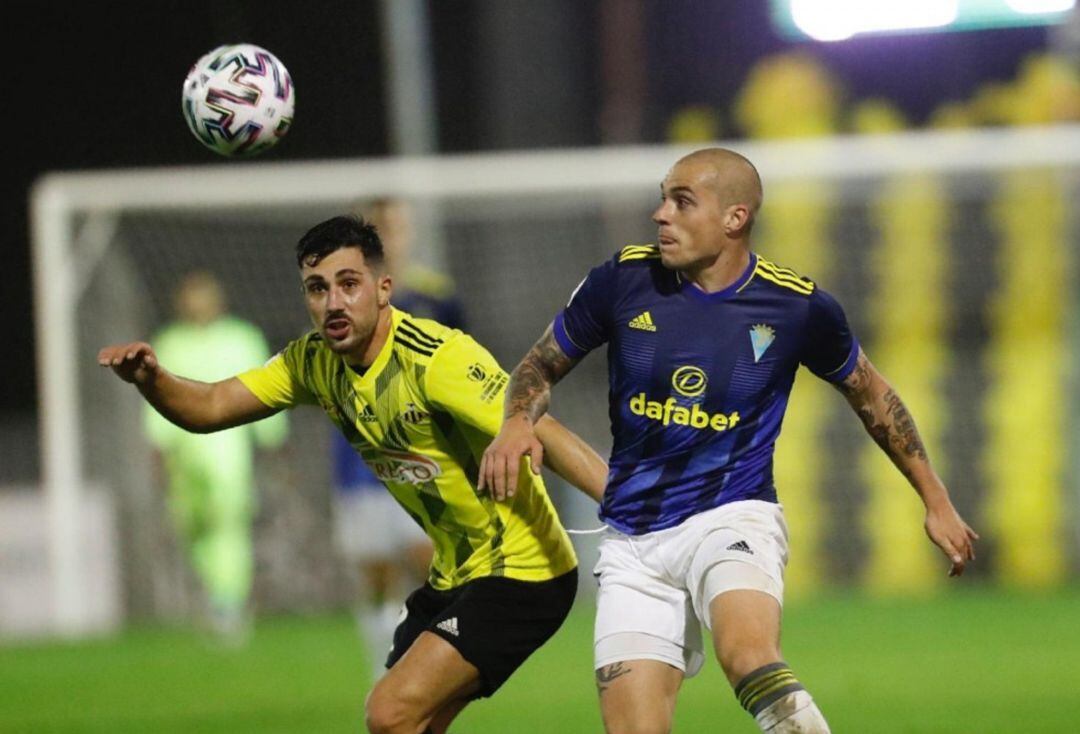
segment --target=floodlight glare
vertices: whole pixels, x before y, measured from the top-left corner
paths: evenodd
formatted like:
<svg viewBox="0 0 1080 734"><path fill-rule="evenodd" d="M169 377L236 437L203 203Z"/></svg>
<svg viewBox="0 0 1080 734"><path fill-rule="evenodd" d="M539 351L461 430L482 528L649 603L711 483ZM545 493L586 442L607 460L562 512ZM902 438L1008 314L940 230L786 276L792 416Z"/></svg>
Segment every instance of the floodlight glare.
<svg viewBox="0 0 1080 734"><path fill-rule="evenodd" d="M791 15L795 25L810 37L823 41L845 40L859 33L937 28L949 25L957 19L959 0L907 0L903 3L882 3L863 0L791 0ZM1013 0L1023 4L1047 4L1055 2L1075 2L1075 0Z"/></svg>
<svg viewBox="0 0 1080 734"><path fill-rule="evenodd" d="M1076 0L1006 0L1009 7L1018 12L1028 14L1056 13L1070 10L1076 6Z"/></svg>

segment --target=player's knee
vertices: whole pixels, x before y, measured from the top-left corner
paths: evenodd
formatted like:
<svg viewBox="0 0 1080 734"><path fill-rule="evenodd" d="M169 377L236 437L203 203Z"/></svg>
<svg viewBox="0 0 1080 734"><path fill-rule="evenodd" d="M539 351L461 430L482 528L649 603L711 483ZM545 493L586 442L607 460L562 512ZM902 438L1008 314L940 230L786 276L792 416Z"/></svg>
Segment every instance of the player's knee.
<svg viewBox="0 0 1080 734"><path fill-rule="evenodd" d="M631 700L624 697L614 697L601 701L602 714L606 734L669 734L673 724L674 701L665 701L655 700L648 696L634 695ZM610 691L603 696L610 695Z"/></svg>
<svg viewBox="0 0 1080 734"><path fill-rule="evenodd" d="M410 705L408 701L390 690L385 686L377 684L368 697L365 703L365 723L370 734L411 734L416 731L419 724L415 707Z"/></svg>
<svg viewBox="0 0 1080 734"><path fill-rule="evenodd" d="M630 717L620 716L611 721L605 716L605 734L670 734L672 725L670 716L661 715L654 712L650 715L646 715Z"/></svg>
<svg viewBox="0 0 1080 734"><path fill-rule="evenodd" d="M748 641L746 642L735 642L723 645L718 652L718 659L729 681L733 683L740 681L747 675L763 666L781 660L779 651L774 644Z"/></svg>

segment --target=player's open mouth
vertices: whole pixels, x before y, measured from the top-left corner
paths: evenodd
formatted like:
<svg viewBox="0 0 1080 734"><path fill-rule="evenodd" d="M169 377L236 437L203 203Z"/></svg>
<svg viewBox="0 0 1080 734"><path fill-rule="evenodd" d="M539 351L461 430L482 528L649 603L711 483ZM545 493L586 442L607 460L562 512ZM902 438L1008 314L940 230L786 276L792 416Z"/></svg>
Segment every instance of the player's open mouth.
<svg viewBox="0 0 1080 734"><path fill-rule="evenodd" d="M342 318L336 318L326 322L324 327L327 337L331 339L338 340L345 338L348 334L351 327L351 323L348 319Z"/></svg>

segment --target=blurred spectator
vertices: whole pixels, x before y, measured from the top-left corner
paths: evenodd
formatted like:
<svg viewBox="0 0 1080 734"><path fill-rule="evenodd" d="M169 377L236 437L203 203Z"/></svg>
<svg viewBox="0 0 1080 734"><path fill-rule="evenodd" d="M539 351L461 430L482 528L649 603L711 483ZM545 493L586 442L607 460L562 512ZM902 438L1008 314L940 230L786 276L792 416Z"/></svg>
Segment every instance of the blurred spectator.
<svg viewBox="0 0 1080 734"><path fill-rule="evenodd" d="M840 89L830 73L819 61L804 53L796 52L772 56L764 59L752 69L735 102L737 123L748 136L761 139L812 137L833 134L837 128L841 97Z"/></svg>
<svg viewBox="0 0 1080 734"><path fill-rule="evenodd" d="M856 103L851 112L851 127L854 132L862 134L880 134L897 132L907 128L907 121L901 111L887 99L873 98Z"/></svg>
<svg viewBox="0 0 1080 734"><path fill-rule="evenodd" d="M695 144L718 140L721 136L722 128L719 115L713 108L702 105L691 105L682 108L673 115L668 124L667 138L668 142L676 144Z"/></svg>
<svg viewBox="0 0 1080 734"><path fill-rule="evenodd" d="M938 106L932 113L929 122L930 127L940 129L961 129L973 126L975 121L971 105L955 101L947 101Z"/></svg>
<svg viewBox="0 0 1080 734"><path fill-rule="evenodd" d="M978 123L989 125L1035 125L1061 122L1080 121L1080 73L1068 60L1052 54L1034 54L1024 61L1015 81L1007 84L995 83L986 85L979 90L972 102L973 113Z"/></svg>

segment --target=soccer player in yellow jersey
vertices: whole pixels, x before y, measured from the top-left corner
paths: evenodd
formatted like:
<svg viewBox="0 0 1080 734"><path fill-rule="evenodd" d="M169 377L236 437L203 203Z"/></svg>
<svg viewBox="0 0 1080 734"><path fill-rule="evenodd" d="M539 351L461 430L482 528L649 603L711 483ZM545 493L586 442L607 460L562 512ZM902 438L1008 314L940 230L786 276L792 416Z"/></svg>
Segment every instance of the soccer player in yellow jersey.
<svg viewBox="0 0 1080 734"><path fill-rule="evenodd" d="M336 217L313 227L296 246L303 293L315 330L292 342L265 365L216 383L201 383L173 375L161 366L149 344L138 342L102 348L97 360L135 386L162 415L188 431L208 432L265 418L284 408L306 403L319 405L350 440L401 505L431 538L436 548L428 582L410 596L387 663L389 670L375 685L366 703L366 725L373 734L441 732L471 699L492 694L526 658L557 630L571 608L577 585L576 556L538 474L524 470L510 500L500 503L477 489L480 456L500 427L507 375L487 351L467 335L429 320L416 319L390 306L392 283L384 268L382 246L375 228L358 218ZM548 418L537 425L549 467L596 499L603 493L607 465L584 442ZM541 455L531 457L538 472Z"/></svg>

